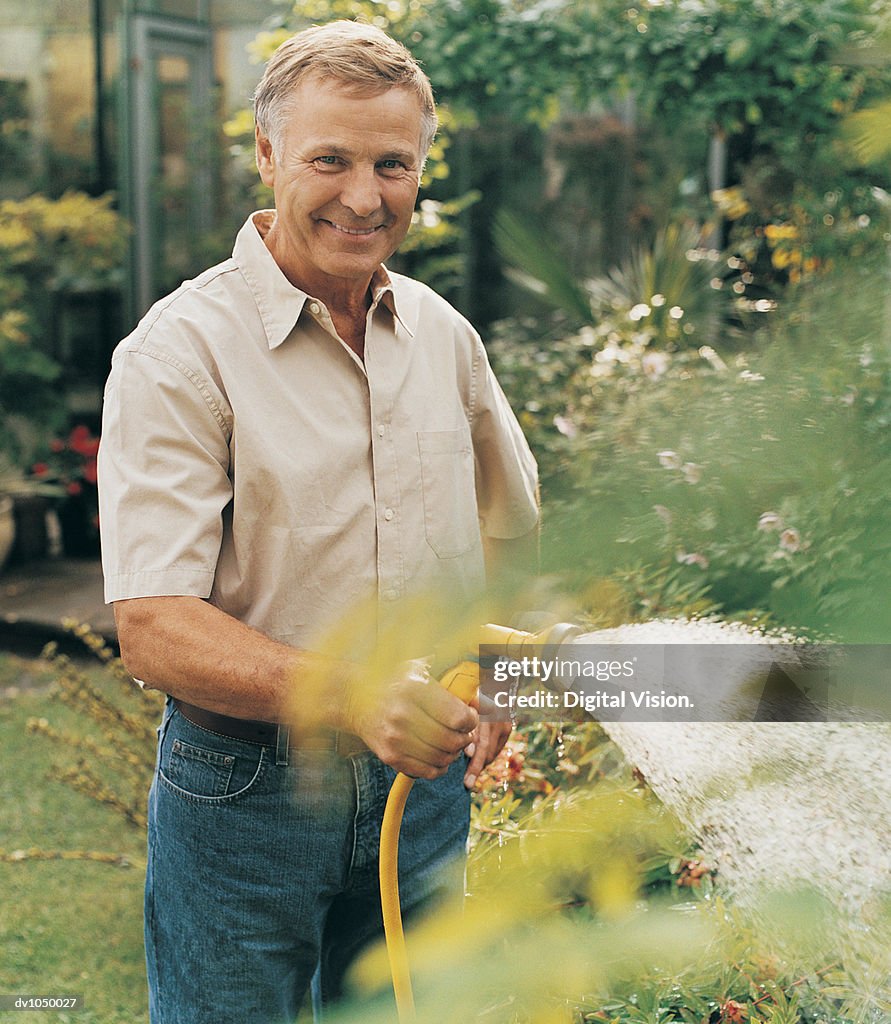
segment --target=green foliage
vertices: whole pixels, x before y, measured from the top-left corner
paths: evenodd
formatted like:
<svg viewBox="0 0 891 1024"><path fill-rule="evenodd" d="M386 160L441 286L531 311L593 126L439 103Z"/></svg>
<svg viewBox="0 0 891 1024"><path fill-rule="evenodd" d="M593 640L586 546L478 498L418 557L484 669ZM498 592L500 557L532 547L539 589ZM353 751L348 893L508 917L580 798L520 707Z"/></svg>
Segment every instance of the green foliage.
<svg viewBox="0 0 891 1024"><path fill-rule="evenodd" d="M884 642L891 633L886 603L891 536L886 515L889 456L885 439L891 408L891 371L884 324L883 275L864 270L775 313L748 353L722 359L711 347L675 352L604 345L601 326L536 344L515 324L502 325L491 352L542 465L546 526L543 540L546 565L581 594L603 578L629 583L661 573L680 599L709 604L726 616L771 615L779 624L837 632L850 641Z"/></svg>
<svg viewBox="0 0 891 1024"><path fill-rule="evenodd" d="M4 177L27 174L31 145L25 81L7 78L0 81L0 164Z"/></svg>
<svg viewBox="0 0 891 1024"><path fill-rule="evenodd" d="M495 238L502 255L510 266L508 273L518 283L560 310L574 323L585 328L586 346L613 353L622 361L640 360L645 349L670 351L709 341L717 327L715 317L717 304L712 288L720 253L702 248L702 231L689 223L672 223L658 232L650 245L637 247L628 261L605 276L580 283L575 280L560 253L550 244L542 231L531 226L503 209L497 221Z"/></svg>
<svg viewBox="0 0 891 1024"><path fill-rule="evenodd" d="M508 264L507 275L523 287L538 295L579 323L588 323L592 317L592 299L570 273L561 255L540 229L529 224L528 220L502 208L496 219L494 234L495 243Z"/></svg>
<svg viewBox="0 0 891 1024"><path fill-rule="evenodd" d="M877 26L876 6L865 0L755 0L746 4L733 0L705 0L692 4L679 0L632 5L622 0L605 0L583 8L591 32L587 44L602 83L624 81L635 93L643 107L663 119L700 123L704 128L732 136L757 126L760 142L793 154L833 129L841 112L851 109L872 81L884 74L843 62L842 46L867 45Z"/></svg>
<svg viewBox="0 0 891 1024"><path fill-rule="evenodd" d="M491 769L472 823L477 839L467 869L469 896L463 906L443 905L408 933L419 1019L443 1024L476 1020L508 1024L585 1024L607 1020L620 1024L686 1024L788 1021L797 1024L867 1024L876 1008L887 1004L888 978L878 979L884 959L859 931L808 892L772 896L746 912L725 903L707 865L676 852L687 841L595 725L570 723L558 730L536 730L512 738L510 751ZM338 1024L389 1022L393 1012L385 997L389 981L382 948L367 955L355 972L354 1000L334 1015ZM881 935L888 924L881 913L871 923Z"/></svg>
<svg viewBox="0 0 891 1024"><path fill-rule="evenodd" d="M419 279L442 294L448 294L456 289L464 278L466 258L461 244L464 234L460 219L480 198L479 192L471 191L456 199L448 201L438 201L431 198L422 199L413 215L411 228L399 250L387 263L394 269Z"/></svg>
<svg viewBox="0 0 891 1024"><path fill-rule="evenodd" d="M96 200L78 192L69 192L55 201L37 193L22 200L0 202L0 424L3 433L0 448L13 462L30 466L36 447L61 425L64 415L59 386L61 368L49 354L53 349L53 298L65 293L115 287L122 281L127 241L127 227L113 208L110 194Z"/></svg>

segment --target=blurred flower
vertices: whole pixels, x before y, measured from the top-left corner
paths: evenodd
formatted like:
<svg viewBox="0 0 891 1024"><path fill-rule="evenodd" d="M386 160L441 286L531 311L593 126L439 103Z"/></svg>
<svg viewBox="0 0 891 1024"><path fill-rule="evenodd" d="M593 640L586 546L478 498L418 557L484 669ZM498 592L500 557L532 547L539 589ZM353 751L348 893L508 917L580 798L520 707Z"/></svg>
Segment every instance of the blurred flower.
<svg viewBox="0 0 891 1024"><path fill-rule="evenodd" d="M664 450L659 452L657 456L660 464L663 468L672 469L680 469L682 465L681 457L675 452L671 450Z"/></svg>
<svg viewBox="0 0 891 1024"><path fill-rule="evenodd" d="M658 504L653 506L653 510L665 524L665 525L670 527L672 523L672 513L666 506Z"/></svg>
<svg viewBox="0 0 891 1024"><path fill-rule="evenodd" d="M791 553L799 551L802 547L802 541L798 530L790 527L783 530L780 536L779 542L780 548Z"/></svg>
<svg viewBox="0 0 891 1024"><path fill-rule="evenodd" d="M694 484L698 483L702 475L702 467L698 464L687 462L681 468L686 482L690 484Z"/></svg>
<svg viewBox="0 0 891 1024"><path fill-rule="evenodd" d="M784 523L782 518L778 513L771 511L767 511L760 516L757 527L758 530L764 532L776 530L778 531L784 529Z"/></svg>
<svg viewBox="0 0 891 1024"><path fill-rule="evenodd" d="M30 475L44 482L58 485L62 492L72 498L82 496L95 511L97 507L96 487L97 483L97 458L100 440L87 426L81 424L74 427L66 438L56 438L49 443L45 458L32 466ZM90 522L96 517L91 513Z"/></svg>
<svg viewBox="0 0 891 1024"><path fill-rule="evenodd" d="M751 208L742 189L738 187L733 187L712 191L711 198L721 212L728 220L736 220L744 216Z"/></svg>
<svg viewBox="0 0 891 1024"><path fill-rule="evenodd" d="M716 370L726 370L726 364L712 347L708 345L704 345L698 349L698 354Z"/></svg>
<svg viewBox="0 0 891 1024"><path fill-rule="evenodd" d="M700 860L694 859L685 859L680 862L676 883L678 887L699 888L702 884L703 877L707 879L714 875L715 869L710 867Z"/></svg>
<svg viewBox="0 0 891 1024"><path fill-rule="evenodd" d="M720 1009L720 1016L719 1020L728 1024L744 1024L748 1017L748 1009L746 1005L731 999L723 1003Z"/></svg>
<svg viewBox="0 0 891 1024"><path fill-rule="evenodd" d="M578 429L575 423L569 418L559 415L555 415L553 419L553 424L560 433L569 438L575 438L578 433Z"/></svg>
<svg viewBox="0 0 891 1024"><path fill-rule="evenodd" d="M508 787L513 784L523 783L525 779L525 766L526 752L524 742L515 735L505 746L498 755L482 772L478 781L477 790L482 791Z"/></svg>
<svg viewBox="0 0 891 1024"><path fill-rule="evenodd" d="M797 226L790 224L770 224L765 226L764 233L769 242L775 242L781 240L787 240L799 238L799 232Z"/></svg>
<svg viewBox="0 0 891 1024"><path fill-rule="evenodd" d="M688 565L698 565L703 571L709 568L709 562L708 558L700 553L689 553L680 550L676 554L676 561L681 564Z"/></svg>
<svg viewBox="0 0 891 1024"><path fill-rule="evenodd" d="M670 361L667 353L656 351L648 351L642 356L641 365L645 376L652 379L659 379L668 369Z"/></svg>

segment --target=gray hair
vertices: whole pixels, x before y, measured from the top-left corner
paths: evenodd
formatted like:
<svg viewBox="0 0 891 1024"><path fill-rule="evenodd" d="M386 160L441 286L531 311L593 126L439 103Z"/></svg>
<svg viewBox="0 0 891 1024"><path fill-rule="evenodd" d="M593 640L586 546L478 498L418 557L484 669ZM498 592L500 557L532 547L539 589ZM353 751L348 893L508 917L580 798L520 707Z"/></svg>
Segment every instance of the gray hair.
<svg viewBox="0 0 891 1024"><path fill-rule="evenodd" d="M284 41L273 54L254 93L253 104L256 124L272 145L275 152L280 150L288 104L294 91L301 82L312 77L331 80L373 94L389 88L408 88L418 96L422 112L421 159L425 158L435 135L438 124L431 83L416 60L405 47L374 26L351 21L339 21L303 30Z"/></svg>

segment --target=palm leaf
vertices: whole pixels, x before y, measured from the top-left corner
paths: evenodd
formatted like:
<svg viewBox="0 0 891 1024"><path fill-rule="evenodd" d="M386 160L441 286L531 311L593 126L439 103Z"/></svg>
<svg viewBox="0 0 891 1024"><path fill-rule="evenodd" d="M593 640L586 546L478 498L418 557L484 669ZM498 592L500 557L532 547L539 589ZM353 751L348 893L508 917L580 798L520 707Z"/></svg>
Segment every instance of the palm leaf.
<svg viewBox="0 0 891 1024"><path fill-rule="evenodd" d="M505 210L500 210L495 219L494 236L496 247L507 265L506 274L513 281L581 323L590 323L592 316L591 303L586 291L575 281L567 269L562 255L548 242L543 231Z"/></svg>

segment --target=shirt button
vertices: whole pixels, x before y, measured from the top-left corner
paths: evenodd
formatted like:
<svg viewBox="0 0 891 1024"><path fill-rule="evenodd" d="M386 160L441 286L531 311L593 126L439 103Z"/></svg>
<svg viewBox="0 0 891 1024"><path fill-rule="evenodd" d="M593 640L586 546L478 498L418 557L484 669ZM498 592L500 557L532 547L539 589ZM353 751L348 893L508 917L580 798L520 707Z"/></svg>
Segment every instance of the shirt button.
<svg viewBox="0 0 891 1024"><path fill-rule="evenodd" d="M392 508L386 508L384 512L384 519L387 521L391 521L394 517L395 513Z"/></svg>
<svg viewBox="0 0 891 1024"><path fill-rule="evenodd" d="M311 302L309 306L310 310L313 315L318 315L320 312L320 305L316 302Z"/></svg>
<svg viewBox="0 0 891 1024"><path fill-rule="evenodd" d="M383 438L385 434L385 428L383 424L379 424L377 427L377 433L379 437Z"/></svg>

